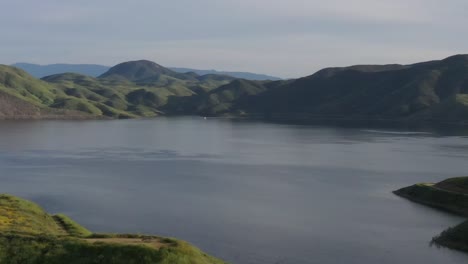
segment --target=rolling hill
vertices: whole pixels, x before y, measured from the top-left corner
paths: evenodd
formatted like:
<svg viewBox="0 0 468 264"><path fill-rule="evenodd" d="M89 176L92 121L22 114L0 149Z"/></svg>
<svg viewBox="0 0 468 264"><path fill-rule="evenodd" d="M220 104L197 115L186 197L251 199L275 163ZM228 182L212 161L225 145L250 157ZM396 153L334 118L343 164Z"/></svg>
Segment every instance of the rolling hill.
<svg viewBox="0 0 468 264"><path fill-rule="evenodd" d="M171 98L193 97L203 94L219 86L228 83L234 79L228 76L218 75L206 75L202 76L192 73L183 74L174 72L153 62L147 61L134 61L122 63L111 68L105 73L97 78L71 73L61 74L44 77L43 80L53 85L64 92L70 99L57 101L56 108L60 103L64 108L78 110L74 106L80 101L92 106L85 112L116 118L128 118L142 116L149 117L164 114L172 108L167 106Z"/></svg>
<svg viewBox="0 0 468 264"><path fill-rule="evenodd" d="M254 116L294 119L312 119L316 118L406 120L459 121L468 121L467 103L468 85L468 55L458 55L439 61L434 61L409 65L393 65L375 66L369 65L324 69L310 76L290 81L282 81L261 83L264 91L253 96L249 95L242 96L230 102L230 106L219 111L213 106L209 106L201 111L213 113L217 115L236 112L242 112ZM258 82L246 81L244 86L258 85Z"/></svg>
<svg viewBox="0 0 468 264"><path fill-rule="evenodd" d="M74 73L66 73L47 76L40 80L36 79L20 69L8 66L0 66L0 92L6 92L0 95L0 100L5 101L0 107L0 118L73 118L77 115L82 118L103 117L120 118L152 117L166 113L160 110L167 104L170 98L179 98L190 97L205 93L221 85L228 83L234 79L228 76L218 75L211 75L199 76L195 74L183 74L174 72L155 63L147 61L137 61L119 64L97 78Z"/></svg>
<svg viewBox="0 0 468 264"><path fill-rule="evenodd" d="M50 215L35 203L8 194L0 194L0 263L48 264L75 263L92 263L125 264L133 263L144 264L188 263L199 264L220 264L224 262L208 255L186 242L174 239L148 235L114 234L95 234L78 224L68 217L62 214Z"/></svg>
<svg viewBox="0 0 468 264"><path fill-rule="evenodd" d="M0 119L79 119L92 118L92 116L84 112L71 109L58 109L51 107L54 103L56 98L67 97L61 90L46 82L34 78L25 72L16 68L8 66L0 65Z"/></svg>
<svg viewBox="0 0 468 264"><path fill-rule="evenodd" d="M106 72L98 77L101 78L120 80L124 80L142 84L149 83L156 83L161 84L162 82L167 83L177 80L196 80L196 77L191 74L179 73L173 71L158 64L157 63L145 60L138 61L125 62L117 65L111 68Z"/></svg>
<svg viewBox="0 0 468 264"><path fill-rule="evenodd" d="M174 71L153 62L143 60L122 63L113 67L98 77L69 73L51 75L38 80L18 69L7 66L0 66L0 90L3 94L2 100L13 102L0 109L0 116L13 116L25 109L25 115L37 113L35 117L39 117L44 113L60 110L100 117L123 118L132 118L141 116L174 115L191 115L234 116L287 120L370 120L416 122L445 122L468 123L468 55L456 55L443 60L404 65L360 65L336 68L326 68L306 77L292 80L264 81L255 81L239 79L224 75L199 75L193 72L182 73Z"/></svg>

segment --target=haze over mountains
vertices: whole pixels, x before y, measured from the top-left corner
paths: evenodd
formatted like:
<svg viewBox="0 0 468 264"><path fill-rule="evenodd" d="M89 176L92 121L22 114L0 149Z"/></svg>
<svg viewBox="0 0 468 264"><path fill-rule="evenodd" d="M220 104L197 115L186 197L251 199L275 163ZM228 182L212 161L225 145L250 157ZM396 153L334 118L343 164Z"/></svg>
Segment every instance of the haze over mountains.
<svg viewBox="0 0 468 264"><path fill-rule="evenodd" d="M16 63L11 66L19 68L27 72L31 75L37 78L41 78L47 76L55 74L66 73L70 72L75 73L96 77L102 74L111 68L108 66L92 64L56 64L42 65L27 63Z"/></svg>
<svg viewBox="0 0 468 264"><path fill-rule="evenodd" d="M468 55L456 55L443 60L426 62L409 65L361 65L348 67L323 69L312 75L294 80L264 81L256 81L234 78L230 76L213 74L199 75L195 72L179 73L150 61L139 61L127 62L114 66L97 78L73 73L57 74L38 80L21 70L8 66L0 66L0 98L4 107L0 108L2 118L19 118L30 115L37 118L49 118L61 112L64 117L68 115L92 117L129 118L142 116L173 115L236 116L246 117L303 120L323 119L432 121L443 122L468 122Z"/></svg>
<svg viewBox="0 0 468 264"><path fill-rule="evenodd" d="M200 70L196 69L186 68L171 67L170 69L177 72L183 73L190 72L194 72L200 75L216 74L217 75L226 75L231 76L237 78L251 80L258 80L260 81L265 80L269 80L273 81L277 80L281 80L281 78L269 75L261 74L246 72L236 72L228 71L206 70Z"/></svg>
<svg viewBox="0 0 468 264"><path fill-rule="evenodd" d="M56 64L42 65L27 63L18 63L11 65L13 66L22 69L37 78L42 78L51 75L63 73L75 73L97 77L108 71L111 67L102 65L90 64ZM206 75L210 74L225 75L231 76L237 78L252 80L279 80L282 78L266 75L247 72L234 72L228 71L206 70L201 70L188 68L168 67L173 71L180 73L194 72L199 75Z"/></svg>

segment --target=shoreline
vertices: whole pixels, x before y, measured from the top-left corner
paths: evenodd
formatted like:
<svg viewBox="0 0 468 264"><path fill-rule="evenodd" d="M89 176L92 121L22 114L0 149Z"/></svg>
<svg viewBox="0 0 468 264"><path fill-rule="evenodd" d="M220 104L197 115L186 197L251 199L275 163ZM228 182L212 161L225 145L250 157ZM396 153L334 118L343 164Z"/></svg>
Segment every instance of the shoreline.
<svg viewBox="0 0 468 264"><path fill-rule="evenodd" d="M77 115L52 115L18 116L8 117L0 116L0 121L22 121L61 120L65 121L82 120L149 120L163 117L168 118L196 117L212 119L220 119L238 121L252 121L278 123L282 124L325 125L337 125L378 126L418 128L428 127L447 126L468 128L468 121L449 121L437 119L415 120L386 118L342 117L310 117L306 118L298 117L267 117L260 115L240 116L242 115L212 115L188 114L174 115L170 114L147 117L143 116L118 118L119 117L97 116L82 114Z"/></svg>
<svg viewBox="0 0 468 264"><path fill-rule="evenodd" d="M392 192L398 196L407 199L410 201L437 209L449 213L461 216L468 217L468 177L460 177L458 178L453 178L437 183L432 184L424 183L417 184L407 187L402 188ZM433 237L430 243L440 246L462 251L468 253L468 219L458 225L447 229L438 235Z"/></svg>

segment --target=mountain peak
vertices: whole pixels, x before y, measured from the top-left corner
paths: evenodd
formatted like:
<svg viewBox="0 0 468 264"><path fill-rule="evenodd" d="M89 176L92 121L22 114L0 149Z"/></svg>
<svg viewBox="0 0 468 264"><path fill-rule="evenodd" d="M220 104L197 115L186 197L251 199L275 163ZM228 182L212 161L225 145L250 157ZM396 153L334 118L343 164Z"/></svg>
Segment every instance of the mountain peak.
<svg viewBox="0 0 468 264"><path fill-rule="evenodd" d="M166 75L174 77L178 74L173 71L162 66L154 62L146 60L138 60L136 61L132 61L121 63L109 69L107 72L100 76L100 78L112 78L125 79L130 81L139 82L144 82L145 80L157 78L162 75Z"/></svg>
<svg viewBox="0 0 468 264"><path fill-rule="evenodd" d="M119 67L126 66L141 67L156 68L160 69L164 68L164 67L152 61L141 59L143 60L139 60L124 62L119 64L114 67L116 67L121 66Z"/></svg>

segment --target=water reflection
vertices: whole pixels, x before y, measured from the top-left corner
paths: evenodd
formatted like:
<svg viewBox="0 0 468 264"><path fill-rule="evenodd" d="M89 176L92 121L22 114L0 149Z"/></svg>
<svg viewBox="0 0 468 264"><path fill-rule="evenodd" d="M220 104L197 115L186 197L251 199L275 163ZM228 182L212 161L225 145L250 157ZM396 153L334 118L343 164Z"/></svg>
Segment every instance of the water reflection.
<svg viewBox="0 0 468 264"><path fill-rule="evenodd" d="M94 231L105 232L137 232L179 237L188 240L207 251L235 263L466 263L468 257L462 253L428 247L428 241L445 228L460 222L460 218L402 200L390 193L394 189L417 182L435 181L466 174L468 170L466 140L463 134L445 136L439 131L422 131L356 128L296 125L177 118L173 119L69 122L0 122L0 191L19 195L41 203L49 211L66 213Z"/></svg>

